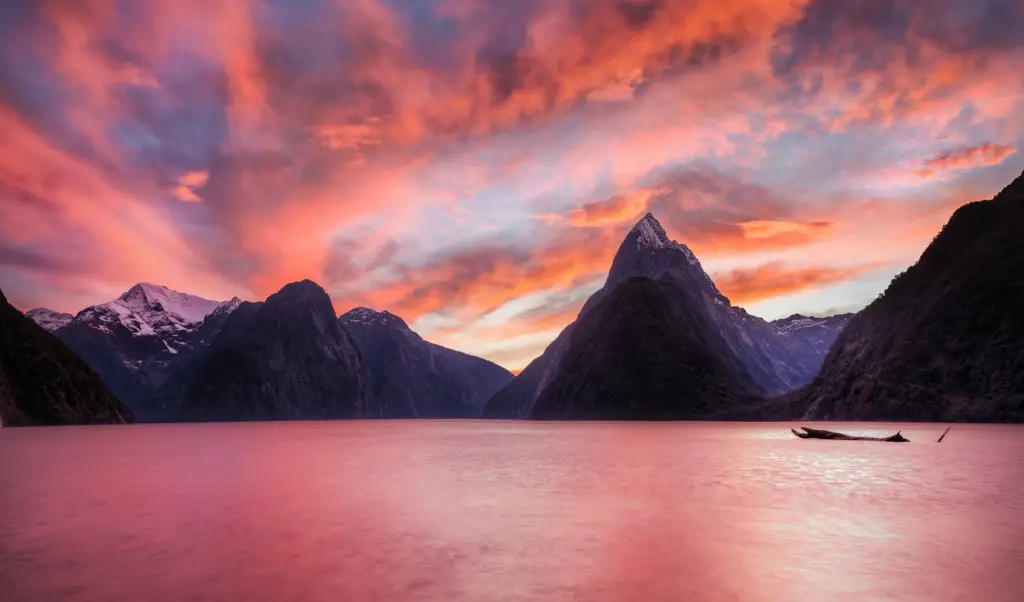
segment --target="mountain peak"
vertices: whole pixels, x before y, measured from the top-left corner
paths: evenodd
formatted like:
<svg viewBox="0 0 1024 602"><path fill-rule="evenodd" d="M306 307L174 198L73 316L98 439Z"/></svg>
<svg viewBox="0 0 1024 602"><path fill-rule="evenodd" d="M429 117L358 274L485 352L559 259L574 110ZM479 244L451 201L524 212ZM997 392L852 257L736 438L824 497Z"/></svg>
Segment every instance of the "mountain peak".
<svg viewBox="0 0 1024 602"><path fill-rule="evenodd" d="M268 302L272 299L320 299L327 298L329 301L329 296L321 286L309 279L305 279L300 281L289 283L282 287L280 290L269 297Z"/></svg>
<svg viewBox="0 0 1024 602"><path fill-rule="evenodd" d="M70 322L74 317L68 313L57 312L46 308L39 307L28 311L23 314L50 332L54 332Z"/></svg>
<svg viewBox="0 0 1024 602"><path fill-rule="evenodd" d="M708 282L716 297L720 295L708 276L703 271L695 255L684 245L670 239L658 220L652 213L647 213L626 235L615 256L605 286L613 286L634 276L639 276L657 280L670 269L696 269L700 274L700 279Z"/></svg>
<svg viewBox="0 0 1024 602"><path fill-rule="evenodd" d="M360 306L352 309L339 317L340 321L345 324L374 325L397 326L408 331L408 327L402 318L385 310L379 312L370 308Z"/></svg>
<svg viewBox="0 0 1024 602"><path fill-rule="evenodd" d="M648 212L645 216L638 221L631 231L637 233L637 247L655 249L666 248L677 244L670 240L661 224L652 213Z"/></svg>
<svg viewBox="0 0 1024 602"><path fill-rule="evenodd" d="M133 286L116 300L105 305L114 310L118 315L122 315L126 309L136 313L142 313L152 311L161 311L176 316L188 323L201 322L206 316L214 311L222 303L193 295L176 291L164 286L143 282Z"/></svg>

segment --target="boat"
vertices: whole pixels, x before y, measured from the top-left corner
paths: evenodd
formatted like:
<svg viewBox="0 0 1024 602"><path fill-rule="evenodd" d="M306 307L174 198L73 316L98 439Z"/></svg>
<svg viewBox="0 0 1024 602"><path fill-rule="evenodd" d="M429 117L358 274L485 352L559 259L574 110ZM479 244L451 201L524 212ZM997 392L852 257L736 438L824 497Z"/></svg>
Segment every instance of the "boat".
<svg viewBox="0 0 1024 602"><path fill-rule="evenodd" d="M801 427L804 433L794 429L790 429L793 434L802 439L848 440L857 441L873 441L896 442L909 442L909 440L902 436L900 431L888 437L876 437L854 436L842 433L805 427Z"/></svg>

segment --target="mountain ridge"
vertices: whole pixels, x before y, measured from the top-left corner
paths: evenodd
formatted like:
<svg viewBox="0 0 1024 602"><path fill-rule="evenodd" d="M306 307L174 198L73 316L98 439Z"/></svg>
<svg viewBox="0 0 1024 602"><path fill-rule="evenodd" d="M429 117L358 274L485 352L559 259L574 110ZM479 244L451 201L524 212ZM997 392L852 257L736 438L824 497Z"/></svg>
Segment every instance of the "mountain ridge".
<svg viewBox="0 0 1024 602"><path fill-rule="evenodd" d="M161 392L169 415L179 420L191 421L284 420L375 417L378 412L370 394L369 376L354 342L338 321L330 298L320 286L309 280L287 284L262 303L244 303L227 317L218 337L187 372L181 373L164 385Z"/></svg>
<svg viewBox="0 0 1024 602"><path fill-rule="evenodd" d="M502 386L512 379L512 375L505 369L487 360L429 342L413 331L402 318L385 310L380 312L364 307L357 307L341 315L338 320L351 335L368 366L374 395L381 408L381 416L388 418L471 418L480 416L484 403Z"/></svg>
<svg viewBox="0 0 1024 602"><path fill-rule="evenodd" d="M83 424L116 424L134 421L133 415L109 390L97 374L51 333L13 307L0 290L0 422L6 426L62 425Z"/></svg>
<svg viewBox="0 0 1024 602"><path fill-rule="evenodd" d="M894 278L883 293L850 321L831 348L818 377L808 386L775 403L806 408L802 418L822 420L891 420L1024 422L1024 274L1024 237L1018 227L1024 220L1024 172L991 199L968 203L958 208L913 265Z"/></svg>
<svg viewBox="0 0 1024 602"><path fill-rule="evenodd" d="M702 267L697 257L686 245L671 239L653 214L648 212L627 232L612 261L605 284L587 300L574 322L568 325L548 347L487 403L483 416L493 418L522 418L530 415L535 402L561 368L563 357L577 324L619 284L638 276L658 281L667 276L692 292L692 302L702 305L706 314L716 323L728 349L727 361L734 364L734 373L749 372L761 394L778 394L806 384L814 378L831 340L849 317L832 317L806 324L804 328L783 328L751 315L742 308L733 306Z"/></svg>

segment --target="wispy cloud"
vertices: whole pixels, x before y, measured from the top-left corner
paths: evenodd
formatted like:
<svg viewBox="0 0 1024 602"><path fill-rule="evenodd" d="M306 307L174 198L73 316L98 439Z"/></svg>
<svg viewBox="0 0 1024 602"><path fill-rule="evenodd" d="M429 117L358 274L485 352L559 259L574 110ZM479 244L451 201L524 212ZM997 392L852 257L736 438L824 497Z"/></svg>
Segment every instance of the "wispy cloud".
<svg viewBox="0 0 1024 602"><path fill-rule="evenodd" d="M818 280L790 275L790 282L817 282L848 265L851 254L871 262L910 262L955 204L989 196L1020 170L1017 150L1024 142L1024 5L1003 0L752 0L492 2L481 0L405 3L364 0L301 3L155 0L143 3L42 0L11 11L0 22L0 50L17 60L0 63L0 237L0 278L15 298L70 311L107 298L137 281L148 280L209 296L261 298L291 280L310 277L329 285L339 310L359 302L406 313L406 317L459 316L471 327L491 310L529 298L576 292L600 279L630 221L649 210L719 274L771 265L802 266L813 256ZM465 350L495 349L500 339L546 326L539 317L528 323L508 317L507 328L487 322L459 343ZM761 269L757 297L793 290L781 275ZM500 352L506 358L537 352L544 342L526 337ZM847 273L844 283L868 282L865 274Z"/></svg>
<svg viewBox="0 0 1024 602"><path fill-rule="evenodd" d="M742 305L833 284L859 276L880 266L875 264L839 268L831 267L793 267L778 263L770 263L751 269L738 269L712 276L720 290L734 303Z"/></svg>
<svg viewBox="0 0 1024 602"><path fill-rule="evenodd" d="M923 178L928 178L949 170L968 169L976 167L986 167L1000 164L1016 152L1015 146L989 143L983 143L976 145L959 147L944 151L925 161L920 169L915 172Z"/></svg>

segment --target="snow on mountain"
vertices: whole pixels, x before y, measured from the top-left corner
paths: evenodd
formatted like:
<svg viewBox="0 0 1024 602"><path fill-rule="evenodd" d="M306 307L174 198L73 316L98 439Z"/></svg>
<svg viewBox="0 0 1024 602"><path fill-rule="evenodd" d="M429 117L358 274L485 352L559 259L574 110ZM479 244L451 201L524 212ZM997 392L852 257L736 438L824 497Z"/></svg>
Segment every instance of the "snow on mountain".
<svg viewBox="0 0 1024 602"><path fill-rule="evenodd" d="M149 409L144 405L147 395L161 385L174 370L188 362L193 352L209 345L229 316L242 302L237 298L224 302L215 301L148 283L139 283L114 300L86 308L56 332L57 336L98 373L111 390L139 416L145 417Z"/></svg>
<svg viewBox="0 0 1024 602"><path fill-rule="evenodd" d="M837 332L852 318L853 314L842 314L833 316L821 317L816 317L806 316L799 314L794 314L786 318L771 321L770 323L778 333L795 333L802 330L811 329L819 329Z"/></svg>
<svg viewBox="0 0 1024 602"><path fill-rule="evenodd" d="M56 312L46 308L35 308L25 313L25 315L51 333L56 331L70 322L74 317L68 313Z"/></svg>
<svg viewBox="0 0 1024 602"><path fill-rule="evenodd" d="M410 330L403 319L385 310L379 312L370 308L362 307L356 307L343 314L340 318L344 324L375 325L393 325L405 330Z"/></svg>
<svg viewBox="0 0 1024 602"><path fill-rule="evenodd" d="M164 335L182 331L190 331L208 315L223 305L236 301L219 302L171 290L165 287L142 282L134 286L116 300L84 309L73 319L78 322L85 322L94 328L107 332L119 324L135 335L145 336Z"/></svg>
<svg viewBox="0 0 1024 602"><path fill-rule="evenodd" d="M636 246L638 250L645 249L661 249L670 248L679 250L684 254L690 264L698 263L697 258L688 247L676 241L670 239L658 220L651 213L647 213L634 227L630 234L636 233Z"/></svg>

